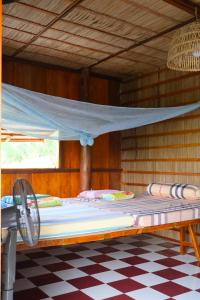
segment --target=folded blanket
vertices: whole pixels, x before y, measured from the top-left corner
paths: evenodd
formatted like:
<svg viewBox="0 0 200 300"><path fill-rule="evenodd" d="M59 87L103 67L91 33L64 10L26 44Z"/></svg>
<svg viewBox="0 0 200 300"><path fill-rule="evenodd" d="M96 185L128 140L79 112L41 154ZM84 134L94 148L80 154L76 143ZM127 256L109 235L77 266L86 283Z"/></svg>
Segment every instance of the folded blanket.
<svg viewBox="0 0 200 300"><path fill-rule="evenodd" d="M3 196L1 199L1 208L5 208L9 206L12 206L14 204L13 197L12 195L6 195L8 196ZM35 194L36 198L39 199L43 199L49 197L47 198L52 198L47 194ZM21 198L20 196L16 196L15 199L17 203L17 204L21 204ZM32 195L28 195L27 197L29 200L33 199L34 196Z"/></svg>
<svg viewBox="0 0 200 300"><path fill-rule="evenodd" d="M1 207L4 208L8 207L9 206L13 206L14 202L13 197L12 195L6 195L8 196L3 196L1 199ZM21 198L20 196L16 196L15 199L17 204L21 204Z"/></svg>
<svg viewBox="0 0 200 300"><path fill-rule="evenodd" d="M100 198L106 200L125 200L132 199L134 197L134 193L130 192L120 191L119 192L109 193L103 193Z"/></svg>
<svg viewBox="0 0 200 300"><path fill-rule="evenodd" d="M50 195L46 194L35 194L35 195L37 199L43 198L52 197ZM33 199L33 195L28 195L28 199Z"/></svg>
<svg viewBox="0 0 200 300"><path fill-rule="evenodd" d="M54 207L58 206L62 206L62 202L60 198L56 197L48 197L46 198L42 198L38 199L37 204L38 202L38 207L41 208Z"/></svg>
<svg viewBox="0 0 200 300"><path fill-rule="evenodd" d="M8 204L13 205L13 196L7 195L9 196L3 196L1 199L1 207L7 207L7 205L10 205Z"/></svg>
<svg viewBox="0 0 200 300"><path fill-rule="evenodd" d="M184 199L193 200L200 199L200 187L194 185L186 184L177 184L179 183L171 184L166 184L152 183L147 186L147 191L150 195L154 196L167 197L177 199Z"/></svg>

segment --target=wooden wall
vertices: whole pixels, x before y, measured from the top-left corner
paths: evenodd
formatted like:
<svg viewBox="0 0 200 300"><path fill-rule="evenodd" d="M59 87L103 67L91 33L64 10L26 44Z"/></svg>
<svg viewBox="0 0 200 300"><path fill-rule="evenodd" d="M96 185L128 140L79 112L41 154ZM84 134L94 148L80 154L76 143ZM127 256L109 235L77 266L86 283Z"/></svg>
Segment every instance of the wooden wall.
<svg viewBox="0 0 200 300"><path fill-rule="evenodd" d="M138 192L144 191L147 185L152 182L171 183L190 183L200 186L200 109L175 119L174 119L143 127L136 129L124 131L121 137L121 145L122 189ZM195 102L200 100L200 73L188 73L176 72L168 70L161 70L160 72L154 73L126 82L121 85L121 103L125 105L129 105L141 107L151 107L174 106Z"/></svg>
<svg viewBox="0 0 200 300"><path fill-rule="evenodd" d="M33 170L2 170L2 195L10 194L14 180L19 177L27 178L31 182L36 193L47 193L62 197L67 197L76 196L79 192L80 145L78 141L60 142L60 169L48 170L49 169ZM3 82L9 83L21 87L43 93L79 100L80 98L80 73L43 65L36 63L31 63L20 60L12 60L5 58L3 62ZM92 151L92 189L115 188L119 188L120 184L120 137L119 133L113 133L111 134L106 134L96 139ZM119 83L113 79L100 77L92 75L89 82L89 99L96 103L119 105Z"/></svg>

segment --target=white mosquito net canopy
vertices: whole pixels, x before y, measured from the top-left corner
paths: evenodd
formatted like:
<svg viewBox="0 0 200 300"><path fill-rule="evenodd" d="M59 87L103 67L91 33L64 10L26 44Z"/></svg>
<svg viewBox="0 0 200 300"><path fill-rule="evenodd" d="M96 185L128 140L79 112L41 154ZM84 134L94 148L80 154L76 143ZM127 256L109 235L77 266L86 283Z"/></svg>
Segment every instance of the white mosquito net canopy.
<svg viewBox="0 0 200 300"><path fill-rule="evenodd" d="M2 86L2 128L26 135L44 139L71 140L79 140L83 146L88 145L92 145L95 137L105 133L133 128L154 123L181 115L196 109L200 107L200 101L193 104L175 107L153 108L116 107L114 106L100 105L78 101L48 95L28 90L7 84L3 83Z"/></svg>

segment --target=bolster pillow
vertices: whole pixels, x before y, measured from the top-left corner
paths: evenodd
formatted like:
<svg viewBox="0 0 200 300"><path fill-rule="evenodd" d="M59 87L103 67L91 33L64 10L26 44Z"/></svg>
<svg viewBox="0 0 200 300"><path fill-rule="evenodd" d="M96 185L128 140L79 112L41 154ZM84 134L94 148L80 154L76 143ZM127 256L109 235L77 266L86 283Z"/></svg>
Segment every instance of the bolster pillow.
<svg viewBox="0 0 200 300"><path fill-rule="evenodd" d="M177 199L182 199L193 200L200 199L200 187L194 185L186 184L181 184L177 183L173 184L164 184L156 183L152 183L147 186L147 193L153 196L165 197Z"/></svg>

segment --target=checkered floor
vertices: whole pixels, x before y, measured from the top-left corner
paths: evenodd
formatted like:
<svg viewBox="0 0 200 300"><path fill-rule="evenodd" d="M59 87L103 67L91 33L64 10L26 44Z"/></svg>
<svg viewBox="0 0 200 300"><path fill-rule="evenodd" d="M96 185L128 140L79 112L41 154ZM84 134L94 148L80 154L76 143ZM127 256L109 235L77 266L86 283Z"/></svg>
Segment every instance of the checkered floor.
<svg viewBox="0 0 200 300"><path fill-rule="evenodd" d="M58 300L92 300L90 299L125 300L131 299L140 300L168 300L172 299L183 300L200 300L200 268L196 260L192 249L188 249L188 254L184 255L179 255L177 245L162 239L148 235L138 235L140 236L128 237L67 247L54 247L42 249L25 251L17 254L17 268L14 300L33 300L42 299L49 300L53 299Z"/></svg>

